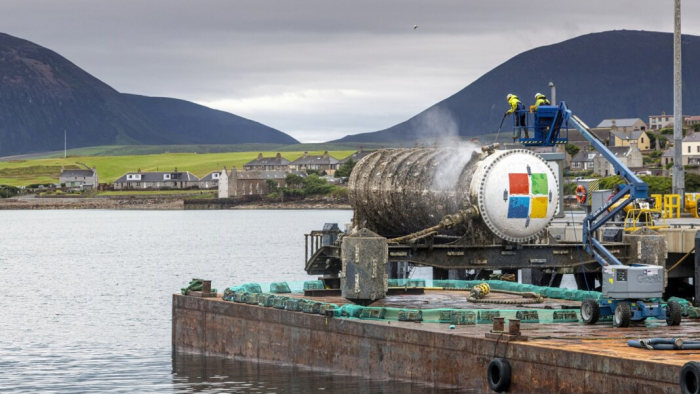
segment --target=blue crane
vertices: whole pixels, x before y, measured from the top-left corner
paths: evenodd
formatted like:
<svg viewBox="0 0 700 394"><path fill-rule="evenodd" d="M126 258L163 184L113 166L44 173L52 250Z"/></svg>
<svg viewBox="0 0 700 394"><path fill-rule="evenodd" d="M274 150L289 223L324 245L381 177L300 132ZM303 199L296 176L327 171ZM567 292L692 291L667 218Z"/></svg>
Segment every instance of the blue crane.
<svg viewBox="0 0 700 394"><path fill-rule="evenodd" d="M625 183L615 195L603 206L585 217L582 226L582 241L586 252L593 256L603 268L603 298L599 300L587 300L582 303L581 316L586 323L595 324L600 316L613 316L613 325L624 328L631 321L642 321L649 317L665 319L669 325L680 325L680 305L675 302L669 302L664 306L661 299L664 288L663 283L663 267L643 264L623 265L595 236L596 232L618 213L635 200L648 198L648 185L623 164L590 130L588 126L571 112L564 101L557 105L543 105L524 110L515 111L513 119L514 138L523 145L537 147L550 147L568 143L568 131L570 126L577 130L591 145L599 153L612 164L616 174L622 177ZM526 119L525 125L518 125L517 119ZM609 211L615 204L624 198L622 202ZM639 276L644 276L643 280L639 280Z"/></svg>

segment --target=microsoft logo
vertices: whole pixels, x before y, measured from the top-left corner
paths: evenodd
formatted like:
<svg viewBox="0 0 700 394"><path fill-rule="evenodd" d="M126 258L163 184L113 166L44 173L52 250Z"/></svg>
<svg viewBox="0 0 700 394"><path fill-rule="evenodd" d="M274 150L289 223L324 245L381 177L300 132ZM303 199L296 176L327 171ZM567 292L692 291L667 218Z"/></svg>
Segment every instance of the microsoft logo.
<svg viewBox="0 0 700 394"><path fill-rule="evenodd" d="M509 190L505 194L508 200L508 213L507 218L529 219L542 218L547 218L548 205L551 199L551 192L549 191L547 175L544 173L509 173Z"/></svg>

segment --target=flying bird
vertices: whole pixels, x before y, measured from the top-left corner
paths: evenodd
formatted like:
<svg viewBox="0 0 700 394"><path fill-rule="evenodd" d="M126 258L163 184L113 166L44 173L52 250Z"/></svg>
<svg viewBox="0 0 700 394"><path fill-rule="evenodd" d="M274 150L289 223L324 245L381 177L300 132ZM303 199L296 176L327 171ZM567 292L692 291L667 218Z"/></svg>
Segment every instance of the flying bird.
<svg viewBox="0 0 700 394"><path fill-rule="evenodd" d="M414 30L418 28L419 26L418 25L414 25L413 28Z"/></svg>

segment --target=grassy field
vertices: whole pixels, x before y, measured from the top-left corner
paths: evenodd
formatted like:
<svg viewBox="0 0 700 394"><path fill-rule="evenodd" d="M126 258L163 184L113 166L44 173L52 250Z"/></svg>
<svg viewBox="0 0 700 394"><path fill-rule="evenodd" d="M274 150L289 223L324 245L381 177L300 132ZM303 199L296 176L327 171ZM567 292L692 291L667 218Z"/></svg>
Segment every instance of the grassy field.
<svg viewBox="0 0 700 394"><path fill-rule="evenodd" d="M66 153L69 157L90 156L121 156L150 155L174 153L194 153L198 154L215 153L248 152L292 152L315 151L356 151L361 147L368 149L378 149L382 147L400 147L402 143L310 143L286 145L274 144L251 143L246 144L192 145L129 145L99 146L69 149ZM61 158L65 155L63 150L59 151L36 153L14 156L0 157L0 161L27 160L55 158ZM413 143L408 143L404 146L410 147Z"/></svg>
<svg viewBox="0 0 700 394"><path fill-rule="evenodd" d="M249 152L211 153L204 154L188 153L176 153L141 155L109 156L71 156L67 158L55 158L20 160L0 162L0 184L16 186L23 186L39 183L57 183L61 167L70 168L86 168L96 166L101 183L110 183L126 173L136 171L140 168L143 171L170 171L177 167L179 171L189 171L201 178L213 171L220 170L225 166L230 169L234 165L241 169L244 164L256 158L259 151ZM342 159L355 152L355 150L336 150L328 152L334 157ZM303 155L303 150L293 152L284 152L283 156L287 159L292 161ZM264 156L274 156L276 151L262 151ZM309 151L309 154L321 155L324 151Z"/></svg>
<svg viewBox="0 0 700 394"><path fill-rule="evenodd" d="M139 190L119 190L117 191L105 191L97 193L97 195L102 196L119 196L142 195L198 195L205 194L210 196L217 192L210 190L145 190L147 191Z"/></svg>

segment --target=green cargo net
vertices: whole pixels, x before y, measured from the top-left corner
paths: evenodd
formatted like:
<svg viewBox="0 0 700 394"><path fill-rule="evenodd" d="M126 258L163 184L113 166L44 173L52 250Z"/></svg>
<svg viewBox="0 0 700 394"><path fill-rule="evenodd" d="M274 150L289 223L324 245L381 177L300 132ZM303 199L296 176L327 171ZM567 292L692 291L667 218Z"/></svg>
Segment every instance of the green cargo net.
<svg viewBox="0 0 700 394"><path fill-rule="evenodd" d="M227 288L224 292L223 299L227 301L298 312L325 315L329 314L336 318L437 323L456 325L492 324L493 318L520 319L522 323L572 323L581 321L579 309L557 309L525 308L519 309L472 309L468 308L462 309L437 308L431 309L410 309L390 307L365 307L350 303L340 306L336 304L295 297L289 297L284 294L303 294L305 290L319 290L324 288L321 280L313 281L296 281L265 283L248 283ZM550 299L581 301L588 299L602 299L601 292L538 286L498 280L443 280L421 279L389 279L388 287L408 288L415 287L430 289L464 292L466 306L466 297L471 288L482 283L488 283L492 290L522 293L535 293ZM686 300L673 297L668 301L677 301L683 307L683 315L693 318L700 318L700 308L696 309ZM194 290L200 283L195 279L188 290ZM600 321L611 320L611 316L601 317Z"/></svg>
<svg viewBox="0 0 700 394"><path fill-rule="evenodd" d="M520 319L522 323L568 323L581 321L578 310L574 309L553 310L549 309L449 309L445 308L429 309L411 309L388 307L365 307L351 303L341 306L316 300L284 296L291 293L303 294L305 290L316 290L323 289L323 281L309 281L261 283L249 283L227 288L224 293L223 300L297 312L319 314L323 315L330 314L334 317L351 319L441 323L456 325L485 324L492 324L494 317L503 317L507 319ZM523 293L528 292L539 294L548 298L580 301L591 298L599 300L602 296L600 292L543 287L496 280L483 281L414 279L391 279L388 283L388 287L419 287L429 289L438 289L458 291L464 291L466 297L469 289L486 281L493 290Z"/></svg>

